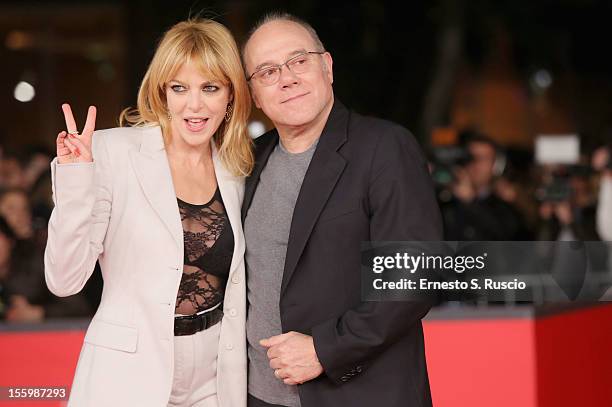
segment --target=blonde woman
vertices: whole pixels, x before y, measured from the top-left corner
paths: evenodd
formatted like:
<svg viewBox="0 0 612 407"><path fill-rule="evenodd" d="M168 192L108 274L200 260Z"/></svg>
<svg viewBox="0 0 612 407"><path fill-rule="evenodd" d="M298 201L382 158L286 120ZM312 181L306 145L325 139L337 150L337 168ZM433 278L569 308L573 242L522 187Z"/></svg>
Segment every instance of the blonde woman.
<svg viewBox="0 0 612 407"><path fill-rule="evenodd" d="M141 85L136 109L123 111L121 121L131 126L94 132L96 109L90 106L85 126L79 134L69 105L62 105L67 128L57 136L57 157L51 165L55 208L50 221L45 260L47 285L56 295L65 296L80 292L99 260L105 282L101 303L86 333L70 396L69 406L212 406L233 407L246 405L246 384L244 240L240 217L244 178L253 166L251 142L245 131L251 103L237 48L227 28L211 20L192 20L176 24L163 36Z"/></svg>

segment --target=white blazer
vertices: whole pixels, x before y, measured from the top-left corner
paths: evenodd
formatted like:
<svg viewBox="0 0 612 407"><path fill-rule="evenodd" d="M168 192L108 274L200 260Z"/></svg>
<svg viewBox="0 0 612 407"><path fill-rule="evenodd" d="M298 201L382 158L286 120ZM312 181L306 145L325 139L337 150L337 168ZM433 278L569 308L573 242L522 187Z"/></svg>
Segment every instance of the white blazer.
<svg viewBox="0 0 612 407"><path fill-rule="evenodd" d="M171 392L174 365L173 354L173 324L176 298L183 270L183 230L160 127L110 129L95 132L92 141L94 163L58 164L55 159L51 165L54 208L49 225L49 233L45 256L45 277L49 289L58 296L68 296L80 291L93 271L95 262L99 259L104 281L101 303L87 330L77 367L69 402L70 406L157 407L166 406ZM234 249L225 296L217 363L217 389L220 407L246 407L246 337L245 333L246 293L244 258L245 243L241 224L240 211L244 190L244 178L234 176L224 168L213 145L213 159L218 185L234 235Z"/></svg>

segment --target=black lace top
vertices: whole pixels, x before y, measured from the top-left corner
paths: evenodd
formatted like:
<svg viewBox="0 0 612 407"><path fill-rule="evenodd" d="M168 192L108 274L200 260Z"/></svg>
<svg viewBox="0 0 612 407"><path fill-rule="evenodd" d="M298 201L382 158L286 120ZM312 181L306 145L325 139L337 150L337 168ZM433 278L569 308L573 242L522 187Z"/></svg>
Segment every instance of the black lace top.
<svg viewBox="0 0 612 407"><path fill-rule="evenodd" d="M226 285L233 253L234 243L232 229L227 217L218 187L213 197L208 203L201 205L196 205L185 202L177 198L184 234L184 264L183 273L178 292L175 311L176 314L191 315L212 307L222 302Z"/></svg>

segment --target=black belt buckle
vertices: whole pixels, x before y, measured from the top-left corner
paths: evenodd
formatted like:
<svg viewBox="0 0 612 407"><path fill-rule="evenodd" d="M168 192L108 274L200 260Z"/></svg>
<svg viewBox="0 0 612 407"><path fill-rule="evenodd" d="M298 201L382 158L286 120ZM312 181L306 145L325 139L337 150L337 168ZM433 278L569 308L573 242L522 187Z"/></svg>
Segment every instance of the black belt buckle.
<svg viewBox="0 0 612 407"><path fill-rule="evenodd" d="M202 314L197 314L186 316L179 316L174 318L174 336L180 336L191 335L206 329L221 321L223 316L222 305L213 310Z"/></svg>

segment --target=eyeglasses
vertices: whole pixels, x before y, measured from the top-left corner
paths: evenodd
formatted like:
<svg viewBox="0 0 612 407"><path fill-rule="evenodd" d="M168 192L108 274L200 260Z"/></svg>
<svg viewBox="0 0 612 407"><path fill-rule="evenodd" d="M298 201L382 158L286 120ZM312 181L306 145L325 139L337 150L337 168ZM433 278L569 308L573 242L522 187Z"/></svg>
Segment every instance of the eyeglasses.
<svg viewBox="0 0 612 407"><path fill-rule="evenodd" d="M300 74L308 72L314 66L314 55L321 55L326 52L308 51L310 52L304 52L291 58L284 63L279 65L272 65L266 66L256 71L246 79L250 81L253 79L263 86L270 86L278 82L280 78L282 67L286 66L288 70L295 74Z"/></svg>

